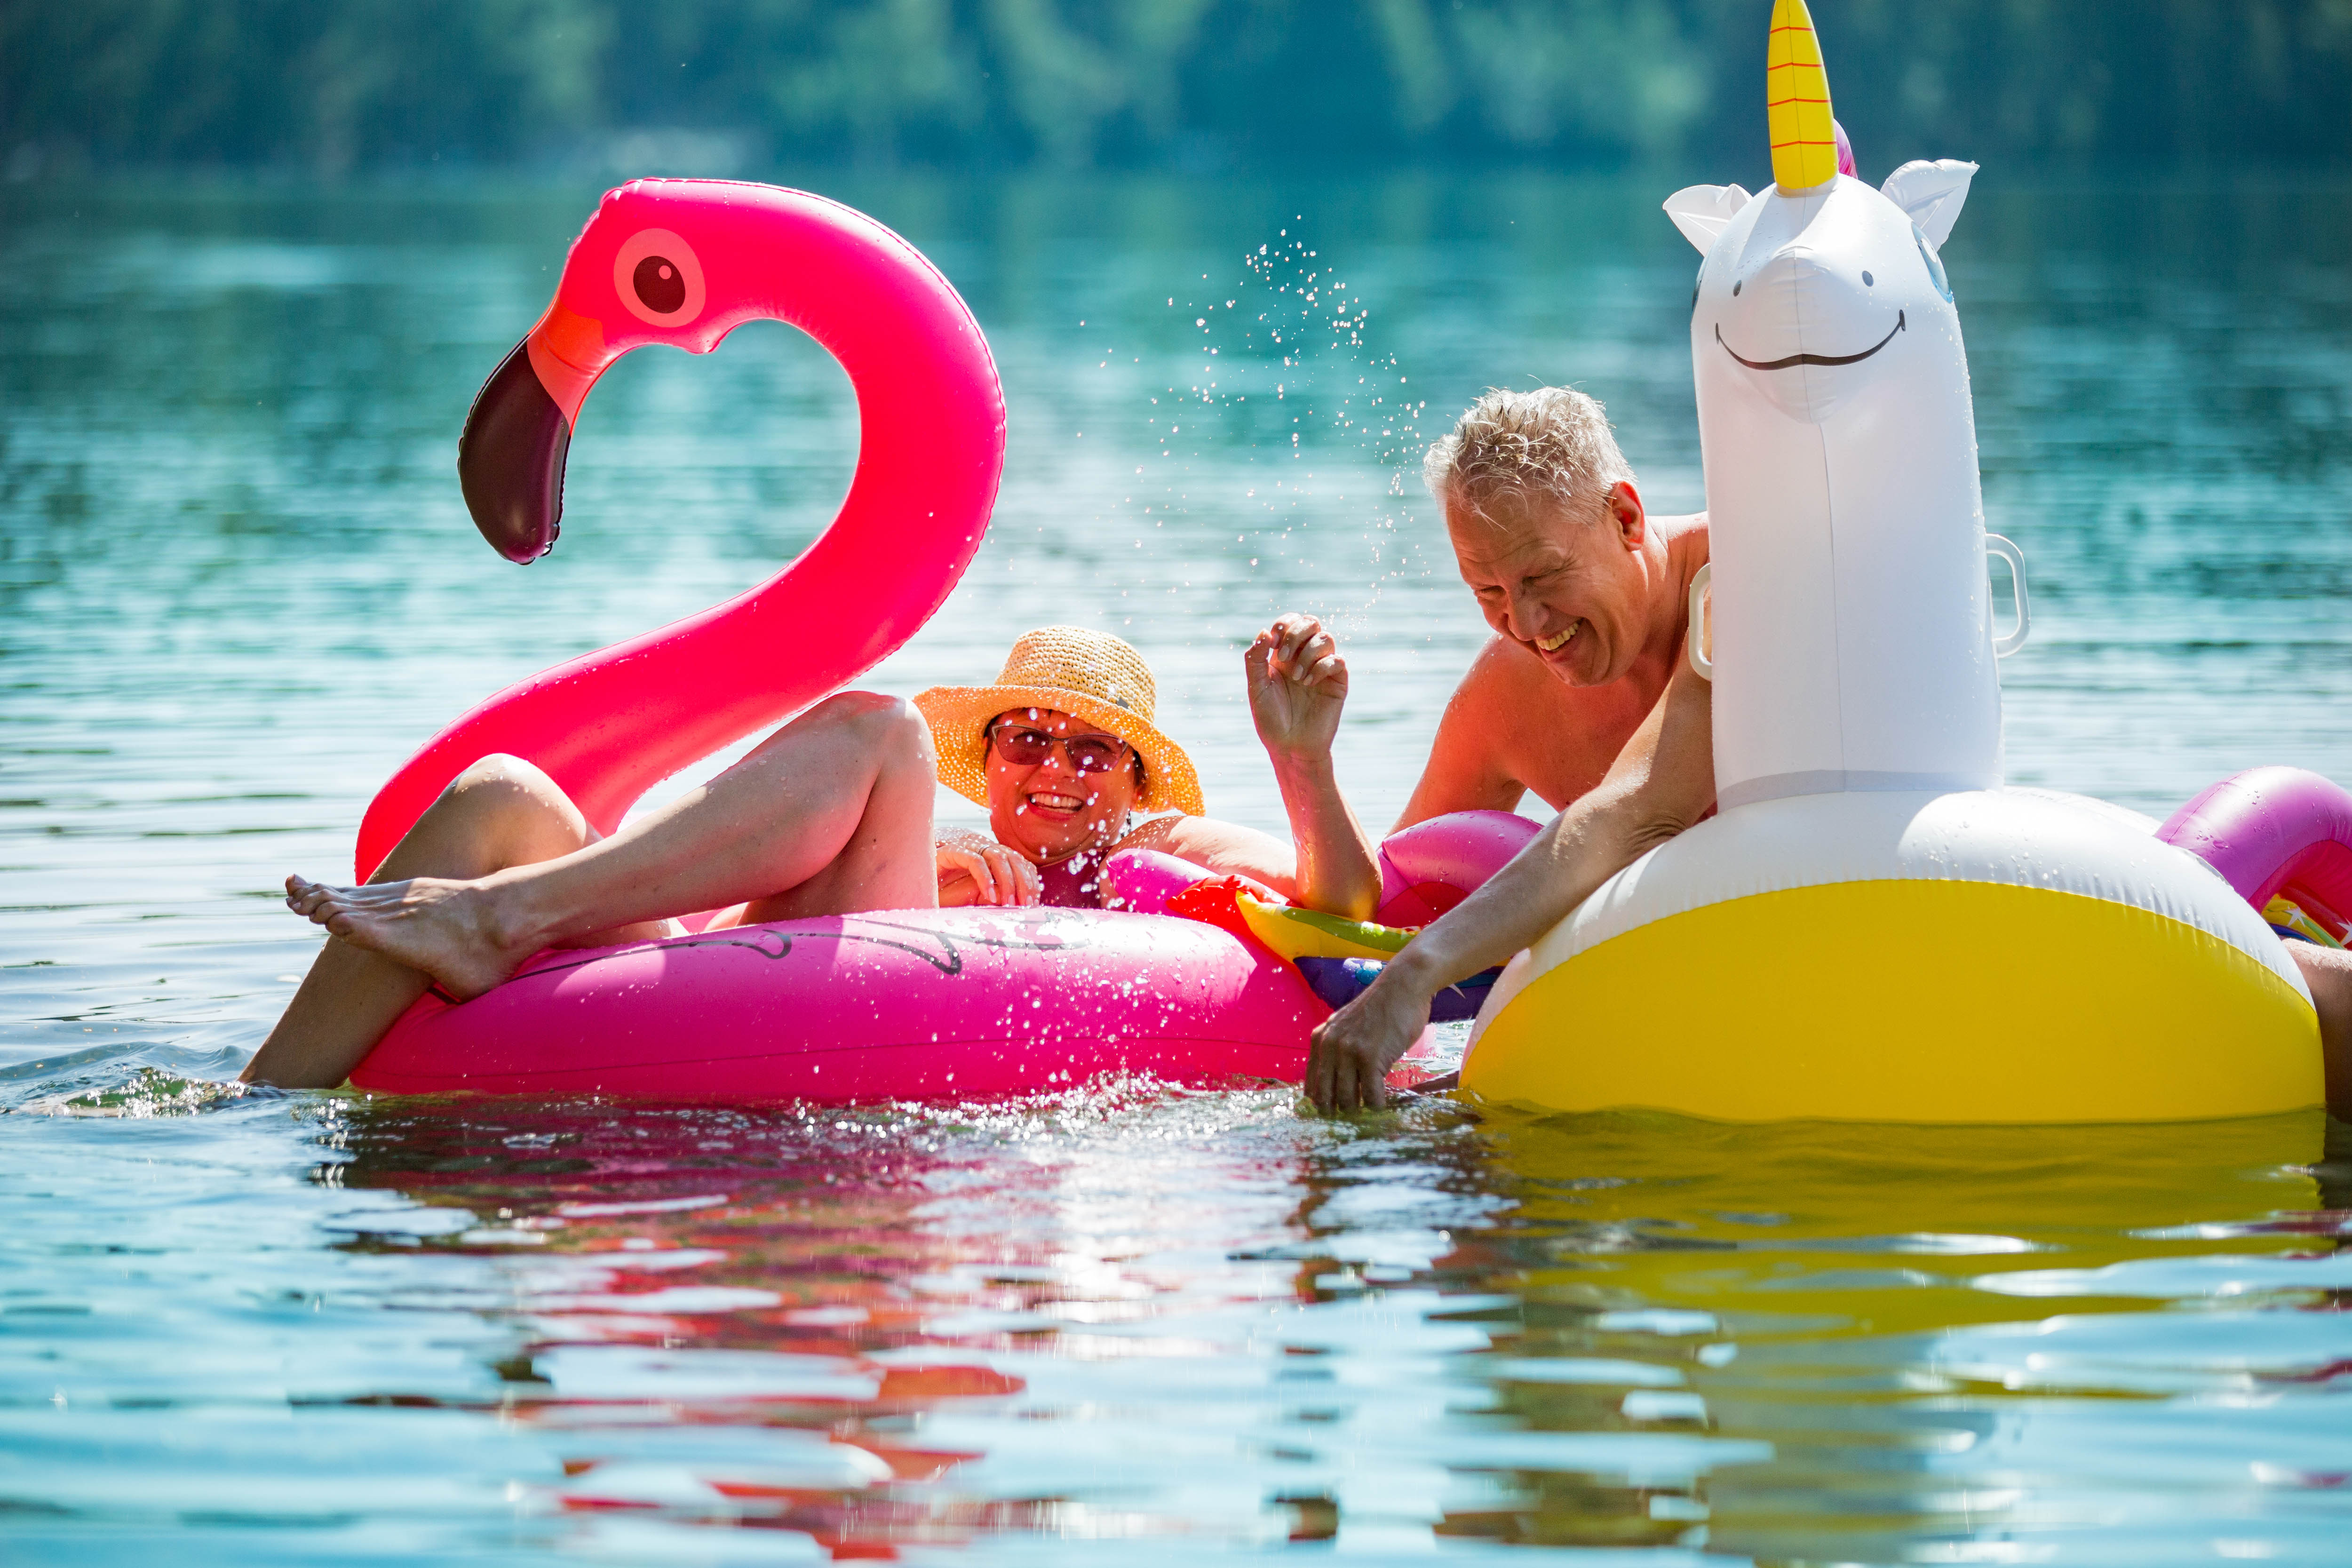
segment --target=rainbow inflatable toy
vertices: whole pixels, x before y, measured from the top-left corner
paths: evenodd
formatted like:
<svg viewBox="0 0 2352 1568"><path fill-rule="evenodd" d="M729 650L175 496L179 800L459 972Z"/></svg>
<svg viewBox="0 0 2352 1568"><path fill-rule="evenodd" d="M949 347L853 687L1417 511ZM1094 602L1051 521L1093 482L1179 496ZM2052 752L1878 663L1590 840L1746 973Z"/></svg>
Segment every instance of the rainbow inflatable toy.
<svg viewBox="0 0 2352 1568"><path fill-rule="evenodd" d="M1502 975L1476 1024L1462 1084L1487 1099L1568 1110L1645 1106L1715 1119L2058 1123L2208 1119L2284 1111L2322 1101L2322 1058L2310 994L2260 908L2304 866L2352 868L2352 820L2324 779L2236 835L2244 866L2225 876L2184 844L2198 833L2081 797L2002 786L2000 657L2024 641L2022 558L1983 525L1968 366L1955 300L1940 257L1977 166L1956 161L1906 163L1876 189L1841 171L1827 77L1804 0L1777 0L1768 71L1773 185L1755 196L1735 185L1679 190L1664 209L1703 254L1690 334L1711 532L1711 606L1693 616L1692 658L1705 674L1700 621L1710 617L1717 815L1618 874ZM2014 624L1995 635L1987 552L2008 560Z"/></svg>

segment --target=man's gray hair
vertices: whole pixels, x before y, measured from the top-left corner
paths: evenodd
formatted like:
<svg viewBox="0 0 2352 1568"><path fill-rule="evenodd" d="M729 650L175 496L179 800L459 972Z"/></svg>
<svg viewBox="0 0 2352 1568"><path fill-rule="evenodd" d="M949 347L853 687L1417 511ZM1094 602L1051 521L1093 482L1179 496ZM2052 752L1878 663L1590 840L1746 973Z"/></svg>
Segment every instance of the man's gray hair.
<svg viewBox="0 0 2352 1568"><path fill-rule="evenodd" d="M1525 392L1490 389L1462 415L1453 431L1432 445L1423 462L1425 482L1442 503L1457 502L1486 521L1496 522L1496 508L1519 509L1540 498L1554 500L1565 514L1580 521L1596 521L1604 497L1614 485L1635 479L1618 446L1601 404L1571 387L1545 387Z"/></svg>

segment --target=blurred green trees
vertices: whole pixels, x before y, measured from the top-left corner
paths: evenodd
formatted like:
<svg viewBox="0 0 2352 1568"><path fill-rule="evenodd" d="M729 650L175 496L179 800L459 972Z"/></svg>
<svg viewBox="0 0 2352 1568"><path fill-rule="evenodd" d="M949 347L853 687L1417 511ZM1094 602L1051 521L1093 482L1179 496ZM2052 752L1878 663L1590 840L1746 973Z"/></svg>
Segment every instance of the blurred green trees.
<svg viewBox="0 0 2352 1568"><path fill-rule="evenodd" d="M260 165L327 172L453 163L630 164L699 174L822 162L1239 166L1504 160L1560 166L1669 161L1719 177L1760 176L1766 0L10 0L0 7L0 166L18 175L85 165ZM1839 110L1871 174L1905 156L1947 154L2026 165L2344 165L2352 153L2352 0L1814 0Z"/></svg>

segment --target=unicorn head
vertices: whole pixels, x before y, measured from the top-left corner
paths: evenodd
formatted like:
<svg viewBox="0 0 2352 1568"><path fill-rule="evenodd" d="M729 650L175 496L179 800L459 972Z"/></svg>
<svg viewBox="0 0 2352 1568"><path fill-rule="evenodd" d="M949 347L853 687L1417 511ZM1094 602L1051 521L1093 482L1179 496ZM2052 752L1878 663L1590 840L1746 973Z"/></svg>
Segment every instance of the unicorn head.
<svg viewBox="0 0 2352 1568"><path fill-rule="evenodd" d="M1766 398L1793 418L1817 423L1871 381L1883 356L1916 346L1905 333L1958 342L1958 317L1938 252L1963 205L1976 164L1950 160L1906 163L1877 192L1839 168L1842 133L1834 120L1824 64L1804 0L1775 0L1768 68L1768 105L1774 185L1756 198L1738 186L1692 186L1669 197L1664 209L1705 258L1694 302L1727 366L1737 366Z"/></svg>
<svg viewBox="0 0 2352 1568"><path fill-rule="evenodd" d="M2000 709L1986 611L1985 551L1966 353L1941 254L1977 166L1958 161L1906 163L1875 189L1844 171L1825 68L1804 0L1775 0L1767 79L1774 184L1756 196L1736 185L1689 187L1666 200L1665 211L1705 256L1694 296L1692 343L1714 560L1717 784L1726 805L1787 794L1864 788L1979 788L1998 781Z"/></svg>

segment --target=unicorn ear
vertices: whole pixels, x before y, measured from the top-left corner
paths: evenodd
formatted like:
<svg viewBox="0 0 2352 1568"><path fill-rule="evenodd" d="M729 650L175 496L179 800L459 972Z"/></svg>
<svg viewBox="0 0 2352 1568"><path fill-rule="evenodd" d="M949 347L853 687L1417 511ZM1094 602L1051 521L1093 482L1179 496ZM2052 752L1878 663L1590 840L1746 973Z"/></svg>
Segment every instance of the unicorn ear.
<svg viewBox="0 0 2352 1568"><path fill-rule="evenodd" d="M1939 251L1952 229L1963 205L1978 164L1949 159L1932 162L1914 161L1898 167L1884 183L1883 193L1907 214Z"/></svg>
<svg viewBox="0 0 2352 1568"><path fill-rule="evenodd" d="M1716 239L1752 198L1745 189L1736 184L1728 185L1695 185L1674 193L1662 205L1680 231L1703 255L1710 251Z"/></svg>

